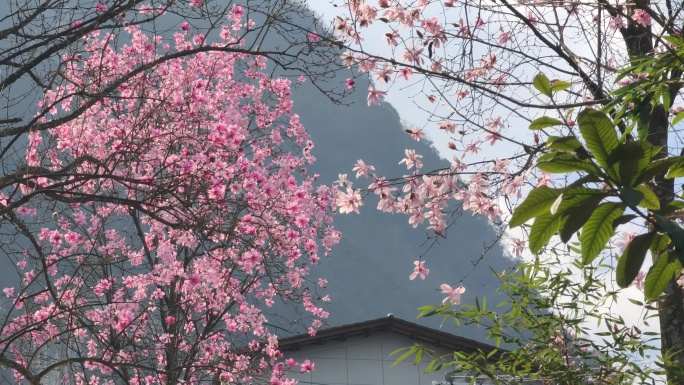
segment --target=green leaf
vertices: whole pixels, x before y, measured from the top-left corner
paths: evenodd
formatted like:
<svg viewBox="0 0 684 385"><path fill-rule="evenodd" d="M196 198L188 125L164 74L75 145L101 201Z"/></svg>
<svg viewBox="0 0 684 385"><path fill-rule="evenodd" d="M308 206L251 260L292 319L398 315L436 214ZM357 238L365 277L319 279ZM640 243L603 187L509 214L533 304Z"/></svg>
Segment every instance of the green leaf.
<svg viewBox="0 0 684 385"><path fill-rule="evenodd" d="M633 182L639 175L650 163L653 157L660 151L660 147L655 147L645 140L639 141L632 141L624 143L620 143L609 155L608 164L609 167L616 164L619 171L617 174L621 185L626 186L632 186Z"/></svg>
<svg viewBox="0 0 684 385"><path fill-rule="evenodd" d="M566 213L567 219L563 227L560 231L560 237L562 242L567 243L576 232L585 224L592 214L596 207L602 200L604 196L595 195L583 202L572 210L570 210Z"/></svg>
<svg viewBox="0 0 684 385"><path fill-rule="evenodd" d="M671 279L681 272L682 266L678 259L670 253L666 253L661 255L651 268L646 276L644 288L644 294L646 299L651 300L657 300L660 295L666 288Z"/></svg>
<svg viewBox="0 0 684 385"><path fill-rule="evenodd" d="M634 64L626 68L622 69L616 78L615 82L619 81L620 80L625 77L634 73L634 69L638 66L635 64L643 58L636 58L631 62L634 63Z"/></svg>
<svg viewBox="0 0 684 385"><path fill-rule="evenodd" d="M580 229L589 218L597 206L608 194L605 190L591 189L581 186L577 186L566 191L563 195L563 199L556 210L558 214L568 217L560 231L561 240L565 243Z"/></svg>
<svg viewBox="0 0 684 385"><path fill-rule="evenodd" d="M613 221L622 215L624 211L624 206L622 203L606 202L597 207L582 228L582 232L579 238L582 248L582 264L585 266L589 264L596 258L610 238L614 235Z"/></svg>
<svg viewBox="0 0 684 385"><path fill-rule="evenodd" d="M552 96L551 91L551 84L549 80L543 73L538 73L533 80L533 86L540 92L544 95L550 97Z"/></svg>
<svg viewBox="0 0 684 385"><path fill-rule="evenodd" d="M567 136L565 137L550 137L547 143L548 147L553 150L565 152L576 153L577 149L583 147L582 143L574 136Z"/></svg>
<svg viewBox="0 0 684 385"><path fill-rule="evenodd" d="M438 308L434 306L424 306L419 308L418 307L419 313L417 317L417 318L428 317L437 314L437 310Z"/></svg>
<svg viewBox="0 0 684 385"><path fill-rule="evenodd" d="M639 235L635 237L628 246L619 260L616 269L616 281L619 286L623 288L628 287L638 274L643 264L646 254L654 239L657 233L653 232Z"/></svg>
<svg viewBox="0 0 684 385"><path fill-rule="evenodd" d="M633 214L629 214L627 215L623 215L618 218L614 220L612 224L614 229L616 229L621 225L626 224L639 217Z"/></svg>
<svg viewBox="0 0 684 385"><path fill-rule="evenodd" d="M658 213L662 215L666 215L678 210L684 209L684 201L679 200L675 200L662 207L658 212Z"/></svg>
<svg viewBox="0 0 684 385"><path fill-rule="evenodd" d="M674 254L680 261L684 262L684 230L669 219L657 214L652 215L660 229L664 231L668 235L670 239L672 244L674 244Z"/></svg>
<svg viewBox="0 0 684 385"><path fill-rule="evenodd" d="M553 173L586 172L596 175L600 175L600 171L599 168L589 161L581 159L574 154L563 152L556 153L551 153L546 156L541 157L536 166L541 170Z"/></svg>
<svg viewBox="0 0 684 385"><path fill-rule="evenodd" d="M517 207L516 207L509 223L510 228L519 226L531 219L536 217L543 213L547 212L556 199L563 191L562 189L555 189L544 186L532 190L525 200Z"/></svg>
<svg viewBox="0 0 684 385"><path fill-rule="evenodd" d="M415 345L409 348L400 348L392 352L390 355L391 356L405 350L407 350L406 352L396 359L392 365L393 366L395 366L403 361L417 351L418 349L417 345Z"/></svg>
<svg viewBox="0 0 684 385"><path fill-rule="evenodd" d="M549 212L551 213L549 214L555 215L557 212L560 204L562 203L563 199L563 194L559 195L551 206Z"/></svg>
<svg viewBox="0 0 684 385"><path fill-rule="evenodd" d="M656 175L667 172L670 167L676 164L684 163L684 156L675 156L656 160L649 163L643 170L636 179L636 183L638 184L650 182Z"/></svg>
<svg viewBox="0 0 684 385"><path fill-rule="evenodd" d="M616 133L613 122L604 113L591 109L586 109L578 114L578 122L582 136L586 143L588 148L602 167L608 168L608 158L610 154L618 145L617 133Z"/></svg>
<svg viewBox="0 0 684 385"><path fill-rule="evenodd" d="M565 124L565 123L557 119L549 117L544 116L533 120L530 124L529 129L534 130L538 130L549 127L554 126L560 126Z"/></svg>
<svg viewBox="0 0 684 385"><path fill-rule="evenodd" d="M422 347L418 349L414 358L414 365L418 365L422 359L423 353L424 353L424 349Z"/></svg>
<svg viewBox="0 0 684 385"><path fill-rule="evenodd" d="M650 247L651 254L658 254L666 250L670 243L670 239L668 235L656 231L656 235Z"/></svg>
<svg viewBox="0 0 684 385"><path fill-rule="evenodd" d="M630 93L631 92L635 89L643 85L645 83L644 79L639 81L633 82L628 84L613 91L611 94L617 96Z"/></svg>
<svg viewBox="0 0 684 385"><path fill-rule="evenodd" d="M652 210L660 210L660 203L657 196L651 189L648 185L643 184L636 187L636 190L640 191L643 195L643 200L637 205L647 209Z"/></svg>
<svg viewBox="0 0 684 385"><path fill-rule="evenodd" d="M662 104L665 111L669 111L669 110L671 106L671 101L670 96L668 91L664 91L666 92L662 92Z"/></svg>
<svg viewBox="0 0 684 385"><path fill-rule="evenodd" d="M569 210L575 211L580 207L587 201L596 197L602 199L610 194L606 190L600 189L593 189L582 186L577 186L566 190L563 194L563 199L556 212L565 213Z"/></svg>
<svg viewBox="0 0 684 385"><path fill-rule="evenodd" d="M684 161L680 161L682 162L677 162L671 166L668 170L667 175L666 173L665 178L669 179L676 178L684 176Z"/></svg>
<svg viewBox="0 0 684 385"><path fill-rule="evenodd" d="M436 367L438 363L438 361L436 360L432 360L429 365L425 368L425 372L427 373L429 372L433 372L437 370Z"/></svg>
<svg viewBox="0 0 684 385"><path fill-rule="evenodd" d="M661 36L663 37L661 38L672 44L676 46L682 46L683 44L683 40L679 37L670 35Z"/></svg>
<svg viewBox="0 0 684 385"><path fill-rule="evenodd" d="M639 139L647 139L648 135L650 124L651 117L653 109L650 104L645 103L637 104L635 101L635 105L632 110L632 115L637 117L637 130Z"/></svg>
<svg viewBox="0 0 684 385"><path fill-rule="evenodd" d="M640 301L634 299L628 298L629 301L633 304L639 306L644 306L644 303Z"/></svg>
<svg viewBox="0 0 684 385"><path fill-rule="evenodd" d="M573 85L569 82L565 81L557 81L551 84L551 91L561 91L569 88Z"/></svg>
<svg viewBox="0 0 684 385"><path fill-rule="evenodd" d="M640 191L634 188L628 187L621 190L621 197L624 202L631 206L638 206L640 202L644 199L644 194Z"/></svg>
<svg viewBox="0 0 684 385"><path fill-rule="evenodd" d="M683 119L684 119L684 111L682 111L678 113L673 120L672 119L671 125L674 126L678 123Z"/></svg>
<svg viewBox="0 0 684 385"><path fill-rule="evenodd" d="M553 235L559 231L565 221L566 217L559 215L553 215L550 213L545 213L536 217L531 229L529 237L529 246L532 253L538 253L548 242Z"/></svg>

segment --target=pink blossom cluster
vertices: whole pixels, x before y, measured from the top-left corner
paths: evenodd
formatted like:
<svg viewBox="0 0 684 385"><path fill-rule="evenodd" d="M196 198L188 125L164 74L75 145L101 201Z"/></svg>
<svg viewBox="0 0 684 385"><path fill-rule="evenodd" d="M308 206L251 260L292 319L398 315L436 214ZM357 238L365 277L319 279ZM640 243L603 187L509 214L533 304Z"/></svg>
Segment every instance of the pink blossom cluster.
<svg viewBox="0 0 684 385"><path fill-rule="evenodd" d="M459 179L459 175L467 166L456 158L451 169L421 175L422 163L422 155L416 153L415 150L407 149L401 162L413 173L404 176L395 182L371 173L375 168L360 160L356 164L354 169L357 173L357 178L366 177L372 180L367 189L379 197L378 209L385 212L408 214L409 223L415 227L427 221L428 228L433 230L436 235L442 236L447 225L446 221L447 211L442 209L448 206L450 200L461 200L463 209L471 211L473 215L480 214L493 219L501 215L501 209L487 194L489 184L483 173L477 173L471 176L467 185ZM358 208L362 205L360 191L347 186L347 192L340 192L337 202L341 212L358 212ZM514 177L509 186L517 186ZM397 183L401 185L401 190L393 185Z"/></svg>
<svg viewBox="0 0 684 385"><path fill-rule="evenodd" d="M368 89L367 105L380 104L389 87L396 85L405 89L415 84L433 105L420 107L432 112L440 130L451 135L446 147L455 152L449 170L423 171L422 156L409 148L400 162L410 171L405 175L390 178L374 173L372 167L360 161L356 164L357 176L369 178L371 183L363 190L375 194L379 199L377 207L380 211L406 214L411 225L428 227L437 237L444 236L451 213L461 209L495 220L501 220L503 202L522 198L524 189L551 183L550 175L543 172L534 173L514 169L528 159L524 152L542 144L540 134L530 135L530 145L506 132L508 128L493 102L504 89L515 87L526 95L531 88L522 84L510 55L519 51L512 47L534 27L543 22L543 12L522 0L518 2L529 23L520 23L524 16L512 22L496 16L506 14L506 7L495 2L474 5L442 0L424 0L408 2L399 0L347 0L345 15L336 19L334 33L350 47L341 56L343 63L353 70L370 75L375 81ZM337 203L342 213L358 212L363 203L361 191L346 184L339 194ZM504 142L515 143L521 151L492 159L482 155L485 143L494 146ZM368 51L360 43L364 38L380 40L388 46L389 54ZM424 266L425 260L414 261L416 266L410 278L424 278L429 270ZM526 241L517 239L512 244L513 255L521 256ZM410 128L405 131L418 141L425 136L424 128ZM564 12L569 15L578 15L583 11L578 7L569 7ZM575 124L567 117L568 127ZM415 79L419 76L425 77L425 82ZM351 89L355 84L348 81L347 86ZM523 51L521 61L527 60ZM373 36L378 29L382 33Z"/></svg>
<svg viewBox="0 0 684 385"><path fill-rule="evenodd" d="M247 24L238 6L229 16L233 24L222 28L220 42L206 46L204 36L192 36L185 22L170 44L133 26L126 27L131 41L118 49L112 43L122 38L93 32L84 43L88 53L79 58L65 57L64 84L47 92L39 107L48 113L45 123L82 109L78 118L29 135L26 162L31 171L18 180L11 195L3 195L3 207L9 207L17 223L40 229L35 237L24 233L26 249L15 258L22 285L3 289L12 315L0 331L0 348L17 362L17 381L36 369L35 356L52 356L55 369L77 384L109 384L115 377L129 384L200 384L215 378L230 382L260 376L273 385L294 384L278 366L281 355L275 333L268 327L266 310L278 300L299 305L311 316L311 334L329 314L316 304L325 280L309 282L309 269L338 242L340 235L331 225L337 189L314 185L318 175L308 175L305 167L313 161L311 141L293 110L289 80L272 78L265 71L266 59L240 53L235 31ZM108 89L108 96L91 102L82 95L95 95ZM301 363L301 371L314 370L312 362ZM164 56L169 53L185 53L189 55Z"/></svg>

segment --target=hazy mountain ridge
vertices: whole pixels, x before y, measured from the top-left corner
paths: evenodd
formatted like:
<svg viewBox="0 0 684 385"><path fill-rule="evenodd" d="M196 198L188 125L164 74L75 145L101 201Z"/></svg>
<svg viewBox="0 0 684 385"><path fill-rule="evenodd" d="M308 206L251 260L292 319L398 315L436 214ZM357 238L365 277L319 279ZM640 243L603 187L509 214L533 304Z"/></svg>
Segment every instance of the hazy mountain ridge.
<svg viewBox="0 0 684 385"><path fill-rule="evenodd" d="M343 234L341 243L334 248L331 257L323 262L312 272L329 280L328 290L333 301L326 308L331 312L329 324L333 326L385 316L389 313L413 321L420 306L440 303L444 297L438 289L441 283L456 284L472 266L471 260L479 258L486 244L491 244L496 236L495 231L484 218L473 217L467 212L448 231L448 239L442 239L424 257L430 273L425 282L418 279L410 281L409 276L413 269L413 261L426 251L424 244L430 231L423 227L411 228L405 215L393 215L376 211L377 198L369 193L360 214L345 214L335 216L335 225ZM371 180L363 178L356 181L352 169L358 158L374 166L378 175L397 177L410 173L405 166L398 163L404 156L405 149L412 148L422 155L426 171L449 166L426 141L417 142L405 133L399 114L391 105L384 103L380 106L367 106L366 99L367 79L357 79L356 91L345 100L348 106L335 105L324 97L312 85L304 83L293 91L294 109L309 132L315 145L313 152L318 161L308 171L320 174L320 183L331 183L345 172L356 188L366 188ZM499 283L491 271L501 271L512 263L496 245L463 283L467 290L462 298L464 303L474 302L474 296L494 296ZM438 326L441 320L426 319L417 321L430 326ZM344 75L333 80L344 84Z"/></svg>

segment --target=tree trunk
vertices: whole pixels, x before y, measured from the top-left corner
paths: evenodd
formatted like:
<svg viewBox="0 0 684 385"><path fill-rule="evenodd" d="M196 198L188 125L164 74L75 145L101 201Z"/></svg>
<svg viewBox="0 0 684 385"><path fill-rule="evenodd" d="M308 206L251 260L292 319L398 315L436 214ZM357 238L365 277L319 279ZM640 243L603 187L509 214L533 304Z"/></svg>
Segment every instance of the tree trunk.
<svg viewBox="0 0 684 385"><path fill-rule="evenodd" d="M667 286L666 295L658 304L661 339L661 349L663 357L669 362L684 368L684 293L674 277ZM621 29L628 53L633 58L648 56L653 54L653 34L651 28L634 23L629 23L627 28ZM668 157L669 113L662 104L658 104L651 112L647 139L651 144L662 147L661 151L655 159ZM674 200L674 179L665 180L664 173L655 177L652 186L662 206ZM684 385L684 376L680 369L671 369L667 371L668 384ZM633 12L635 8L643 9L652 8L652 0L636 0L629 13ZM672 88L669 93L673 102L679 88ZM681 78L681 71L671 73L671 78ZM653 263L661 256L653 255Z"/></svg>
<svg viewBox="0 0 684 385"><path fill-rule="evenodd" d="M665 298L658 302L658 308L660 324L662 355L670 362L684 367L684 293L674 277L668 285ZM668 114L663 105L658 105L652 112L649 127L648 140L654 145L663 147L662 151L658 154L658 158L662 158L668 155L668 132L669 125ZM662 206L674 200L674 179L664 179L664 174L655 176L654 189ZM667 374L668 384L684 385L684 378L678 370L668 370ZM659 256L654 254L653 259L654 264Z"/></svg>

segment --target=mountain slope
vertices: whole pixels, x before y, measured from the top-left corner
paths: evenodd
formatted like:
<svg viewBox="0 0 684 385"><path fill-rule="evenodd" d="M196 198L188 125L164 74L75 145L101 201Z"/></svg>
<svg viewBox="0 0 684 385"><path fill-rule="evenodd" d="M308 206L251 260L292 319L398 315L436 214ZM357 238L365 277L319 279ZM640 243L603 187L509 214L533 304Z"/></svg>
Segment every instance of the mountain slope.
<svg viewBox="0 0 684 385"><path fill-rule="evenodd" d="M377 198L370 193L366 198L360 214L336 215L335 224L343 233L342 242L335 247L331 258L324 260L314 273L327 278L332 301L328 308L331 314L329 325L337 325L385 316L390 313L405 319L414 319L419 306L440 303L444 296L437 290L442 283L455 284L461 279L483 252L484 246L492 243L496 236L494 229L483 219L465 214L448 231L448 236L428 251L424 258L430 273L426 280L409 281L408 277L413 268L413 261L425 252L430 243L425 242L430 231L423 228L413 228L407 223L408 216L383 213L376 210ZM331 183L346 172L356 188L366 188L369 179L356 180L351 169L359 158L376 167L378 174L390 176L401 176L407 173L405 166L397 163L404 157L404 149L412 148L424 156L425 171L448 166L425 142L417 142L404 133L397 112L389 104L367 107L365 99L366 82L358 81L356 92L345 100L350 106L334 105L306 82L294 91L295 110L312 137L315 145L313 153L318 159L310 171L321 174L320 182ZM493 297L499 283L490 270L499 271L512 264L497 246L491 250L463 283L467 290L462 299L464 303L473 302L475 295ZM419 322L435 325L438 320L422 320ZM335 81L345 82L340 75Z"/></svg>

